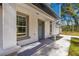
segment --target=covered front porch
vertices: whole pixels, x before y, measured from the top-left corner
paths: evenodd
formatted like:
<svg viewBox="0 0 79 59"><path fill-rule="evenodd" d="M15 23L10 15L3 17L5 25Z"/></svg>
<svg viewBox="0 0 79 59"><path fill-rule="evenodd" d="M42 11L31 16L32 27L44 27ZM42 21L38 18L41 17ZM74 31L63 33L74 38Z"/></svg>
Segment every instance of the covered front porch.
<svg viewBox="0 0 79 59"><path fill-rule="evenodd" d="M71 38L71 36L66 36L60 35L59 39L55 41L53 37L52 39L50 38L40 41L40 44L36 45L38 46L32 47L34 46L34 42L33 44L27 45L23 47L22 46L22 50L21 48L15 55L22 56L67 56L69 52L70 42L69 41ZM37 44L36 42L35 45ZM29 49L28 47L29 46Z"/></svg>
<svg viewBox="0 0 79 59"><path fill-rule="evenodd" d="M65 38L61 36L57 36L57 40L55 41L53 37L50 38L47 38L47 39L43 39L44 40L38 41L38 42L34 42L34 43L23 46L17 53L11 54L10 55L18 55L18 56L32 56L33 55L33 56L35 55L35 56L40 56L41 55L41 56L48 56L49 54L48 53L54 53L50 55L53 55L54 54L55 55L55 54L58 55L55 52L58 51L62 47L61 44L59 44L59 43L62 42L63 39L62 38ZM53 50L53 52L51 52ZM59 42L59 43L56 42ZM59 42L59 41L61 41ZM61 39L61 40L60 40ZM62 54L61 54L62 55Z"/></svg>

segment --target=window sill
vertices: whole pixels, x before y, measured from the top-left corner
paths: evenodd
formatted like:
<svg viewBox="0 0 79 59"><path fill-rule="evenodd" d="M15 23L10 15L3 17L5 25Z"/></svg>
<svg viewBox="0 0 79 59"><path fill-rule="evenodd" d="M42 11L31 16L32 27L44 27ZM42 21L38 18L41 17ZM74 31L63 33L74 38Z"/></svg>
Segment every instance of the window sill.
<svg viewBox="0 0 79 59"><path fill-rule="evenodd" d="M29 36L25 36L23 37L19 37L18 36L17 41L28 39L31 37Z"/></svg>

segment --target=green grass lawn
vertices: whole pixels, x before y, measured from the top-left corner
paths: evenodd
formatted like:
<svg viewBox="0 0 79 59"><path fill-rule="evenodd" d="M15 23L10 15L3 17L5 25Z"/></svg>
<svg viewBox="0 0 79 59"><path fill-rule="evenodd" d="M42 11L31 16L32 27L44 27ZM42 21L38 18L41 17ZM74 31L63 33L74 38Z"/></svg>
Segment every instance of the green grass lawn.
<svg viewBox="0 0 79 59"><path fill-rule="evenodd" d="M71 44L69 50L69 56L79 56L79 38L72 38L71 40Z"/></svg>
<svg viewBox="0 0 79 59"><path fill-rule="evenodd" d="M62 34L67 35L78 36L79 36L79 32L75 32L67 31L63 31Z"/></svg>

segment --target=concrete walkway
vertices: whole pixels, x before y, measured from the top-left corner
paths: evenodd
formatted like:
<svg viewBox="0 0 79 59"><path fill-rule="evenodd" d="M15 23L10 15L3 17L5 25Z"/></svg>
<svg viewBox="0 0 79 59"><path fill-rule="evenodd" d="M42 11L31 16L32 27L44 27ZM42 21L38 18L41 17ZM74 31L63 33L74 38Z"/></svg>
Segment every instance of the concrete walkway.
<svg viewBox="0 0 79 59"><path fill-rule="evenodd" d="M61 38L60 40L58 40L53 43L52 43L50 45L48 45L47 46L40 49L40 50L33 54L33 56L67 56L68 55L68 50L69 50L70 42L69 41L71 39L71 36L63 36L63 38ZM62 35L61 35L62 36Z"/></svg>
<svg viewBox="0 0 79 59"><path fill-rule="evenodd" d="M67 56L68 54L68 52L69 50L71 37L74 37L79 38L79 36L74 36L64 35L60 35L60 36L64 37L58 40L54 41L53 41L49 39L43 40L40 45L39 45L34 48L26 50L27 46L24 48L25 50L17 55L22 56ZM36 44L35 43L35 45L36 45ZM22 50L21 49L21 51L22 51Z"/></svg>

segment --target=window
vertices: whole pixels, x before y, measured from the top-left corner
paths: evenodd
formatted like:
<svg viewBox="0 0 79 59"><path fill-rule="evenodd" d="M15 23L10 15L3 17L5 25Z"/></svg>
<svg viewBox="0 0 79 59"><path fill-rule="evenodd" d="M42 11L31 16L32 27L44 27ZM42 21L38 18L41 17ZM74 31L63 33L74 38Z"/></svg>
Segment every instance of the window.
<svg viewBox="0 0 79 59"><path fill-rule="evenodd" d="M29 28L28 23L28 19L29 17L23 14L19 13L17 13L17 36L20 37L25 37L29 36L29 32L28 29L29 31L28 26Z"/></svg>
<svg viewBox="0 0 79 59"><path fill-rule="evenodd" d="M52 33L52 21L50 21L50 36Z"/></svg>

